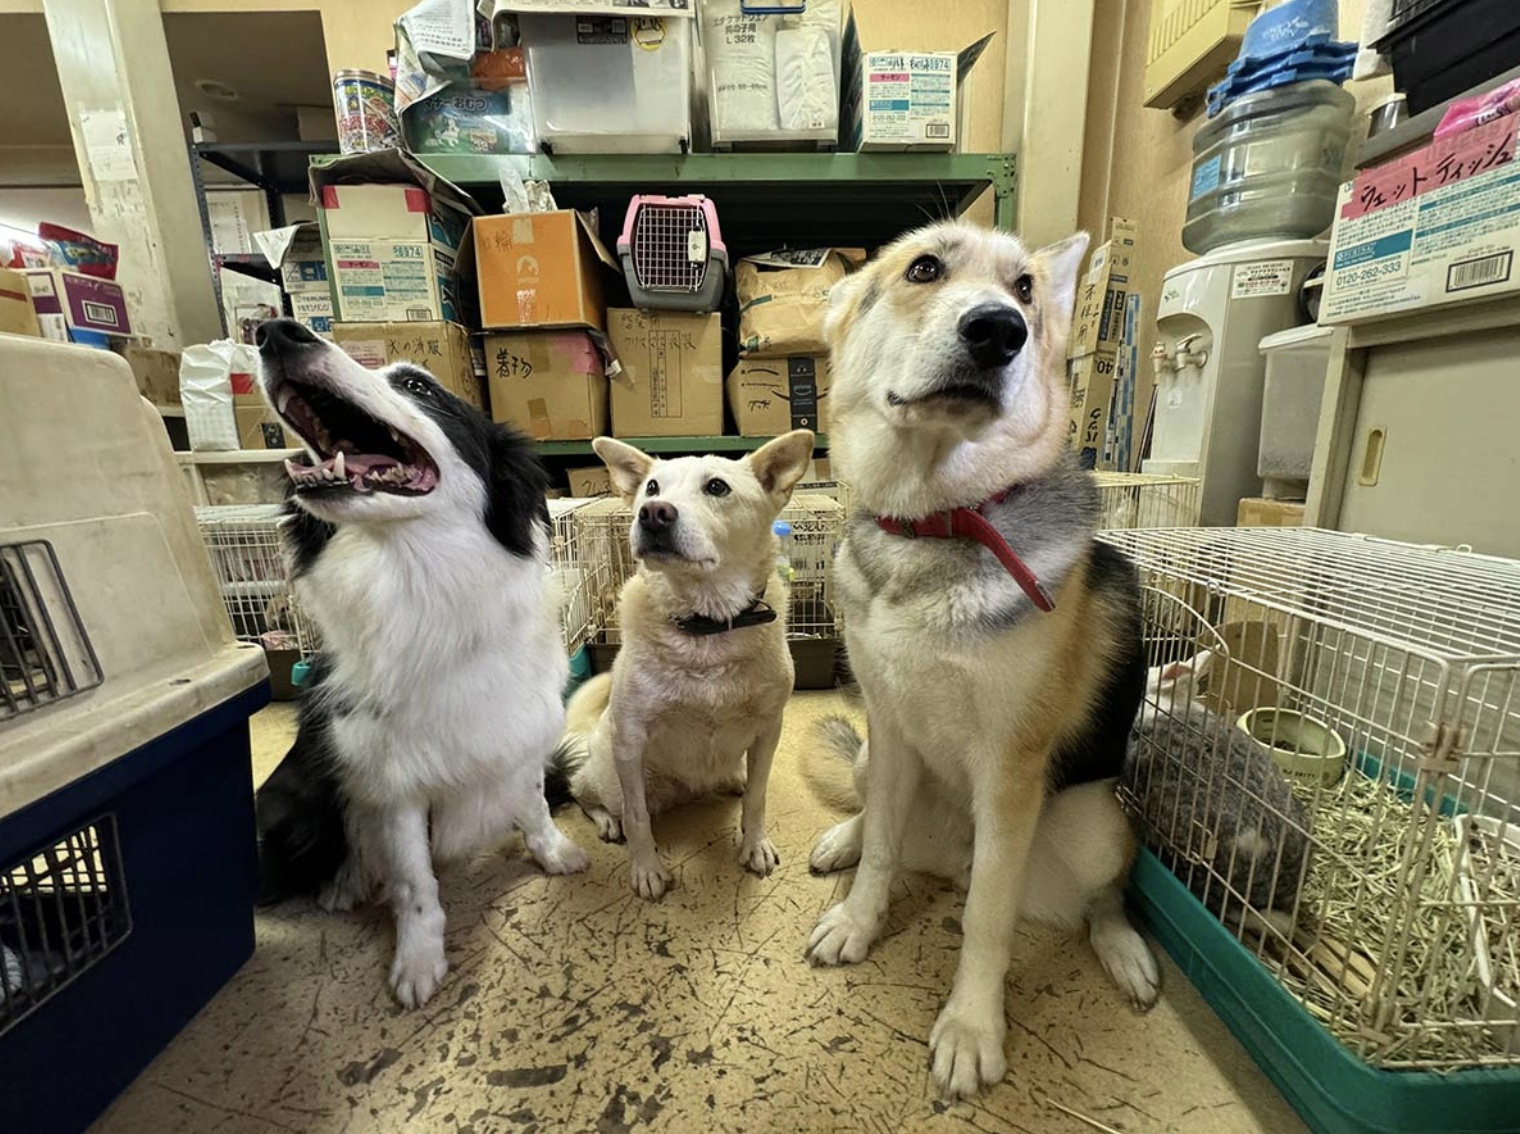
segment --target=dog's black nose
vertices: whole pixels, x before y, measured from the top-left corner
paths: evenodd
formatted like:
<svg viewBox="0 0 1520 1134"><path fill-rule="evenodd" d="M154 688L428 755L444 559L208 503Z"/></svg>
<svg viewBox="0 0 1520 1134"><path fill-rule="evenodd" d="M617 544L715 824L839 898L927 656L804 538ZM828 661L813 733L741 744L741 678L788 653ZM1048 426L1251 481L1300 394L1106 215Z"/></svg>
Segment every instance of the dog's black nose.
<svg viewBox="0 0 1520 1134"><path fill-rule="evenodd" d="M661 501L654 501L643 504L639 511L639 524L642 529L649 532L659 532L673 525L678 517L678 511L674 505Z"/></svg>
<svg viewBox="0 0 1520 1134"><path fill-rule="evenodd" d="M986 369L1005 366L1019 353L1028 337L1027 326L1021 314L1013 307L1001 304L991 303L977 306L964 314L959 323L959 334L973 362L979 367Z"/></svg>
<svg viewBox="0 0 1520 1134"><path fill-rule="evenodd" d="M307 327L290 318L282 318L262 322L255 331L255 341L261 352L271 353L286 349L310 345L320 341L316 335Z"/></svg>

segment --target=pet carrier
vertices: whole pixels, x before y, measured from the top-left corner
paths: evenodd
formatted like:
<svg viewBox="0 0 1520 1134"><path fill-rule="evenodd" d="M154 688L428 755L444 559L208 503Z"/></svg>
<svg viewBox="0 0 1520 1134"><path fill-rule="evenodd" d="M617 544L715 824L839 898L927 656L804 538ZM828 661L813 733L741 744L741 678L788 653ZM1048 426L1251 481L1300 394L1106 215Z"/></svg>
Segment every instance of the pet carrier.
<svg viewBox="0 0 1520 1134"><path fill-rule="evenodd" d="M1122 530L1146 528L1190 527L1198 523L1200 515L1199 478L1172 475L1093 471L1092 475L1099 490L1101 510L1099 530Z"/></svg>
<svg viewBox="0 0 1520 1134"><path fill-rule="evenodd" d="M118 356L38 339L0 335L0 484L7 486L0 526L0 962L0 1130L68 1134L89 1124L252 953L256 869L247 718L269 698L263 654L234 640L160 420L139 395L129 367Z"/></svg>
<svg viewBox="0 0 1520 1134"><path fill-rule="evenodd" d="M196 507L196 519L210 556L236 638L262 646L266 653L277 699L287 699L295 695L295 685L289 680L293 665L315 654L319 642L315 626L303 615L291 579L281 540L281 525L285 522L283 505L266 504Z"/></svg>
<svg viewBox="0 0 1520 1134"><path fill-rule="evenodd" d="M677 196L637 195L630 202L617 248L633 304L643 309L707 312L714 311L722 299L729 260L712 200L700 195Z"/></svg>
<svg viewBox="0 0 1520 1134"><path fill-rule="evenodd" d="M789 562L790 596L787 633L797 675L797 688L832 688L836 652L843 637L843 618L829 584L833 558L843 534L847 513L839 501L823 496L795 496L779 518L791 527L784 546ZM621 500L597 500L574 512L579 554L584 571L589 618L587 639L597 671L608 670L621 642L617 607L622 586L638 569L628 544L633 512Z"/></svg>
<svg viewBox="0 0 1520 1134"><path fill-rule="evenodd" d="M1151 677L1122 790L1150 850L1135 867L1135 895L1157 935L1311 1126L1325 1134L1513 1131L1520 1091L1520 658L1520 563L1308 529L1194 529L1115 532L1103 537L1132 557L1142 572Z"/></svg>

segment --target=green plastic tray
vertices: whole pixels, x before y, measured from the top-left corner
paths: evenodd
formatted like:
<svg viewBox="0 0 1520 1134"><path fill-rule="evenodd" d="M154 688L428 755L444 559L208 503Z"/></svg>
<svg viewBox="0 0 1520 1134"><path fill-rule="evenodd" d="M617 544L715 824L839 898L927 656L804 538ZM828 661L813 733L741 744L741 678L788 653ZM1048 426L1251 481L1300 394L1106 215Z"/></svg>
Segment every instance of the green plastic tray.
<svg viewBox="0 0 1520 1134"><path fill-rule="evenodd" d="M1477 1069L1447 1073L1378 1071L1354 1056L1303 1009L1279 983L1149 850L1141 850L1131 877L1130 900L1157 939L1315 1134L1517 1134L1520 1130L1520 1069Z"/></svg>

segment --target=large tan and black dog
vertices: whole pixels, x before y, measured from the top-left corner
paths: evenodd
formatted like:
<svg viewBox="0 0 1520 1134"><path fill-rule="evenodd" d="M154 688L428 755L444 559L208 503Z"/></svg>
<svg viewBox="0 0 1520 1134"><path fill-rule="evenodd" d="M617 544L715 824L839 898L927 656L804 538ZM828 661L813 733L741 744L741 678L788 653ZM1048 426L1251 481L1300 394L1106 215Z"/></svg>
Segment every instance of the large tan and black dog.
<svg viewBox="0 0 1520 1134"><path fill-rule="evenodd" d="M1004 985L1019 914L1073 926L1086 924L1097 956L1128 998L1143 1009L1155 1001L1158 979L1154 958L1123 912L1121 894L1133 853L1131 830L1113 792L1145 681L1137 576L1125 559L1092 538L1098 514L1097 491L1067 451L1066 342L1085 234L1034 252L1010 235L949 222L911 233L836 288L831 308L833 457L860 504L836 563L850 657L864 693L870 748L836 725L828 735L854 758L863 811L823 835L811 862L818 871L860 865L847 899L825 912L808 942L814 964L862 961L882 928L891 884L900 869L930 870L968 883L962 948L953 988L929 1036L933 1073L943 1093L962 1097L1001 1080L1006 1070Z"/></svg>

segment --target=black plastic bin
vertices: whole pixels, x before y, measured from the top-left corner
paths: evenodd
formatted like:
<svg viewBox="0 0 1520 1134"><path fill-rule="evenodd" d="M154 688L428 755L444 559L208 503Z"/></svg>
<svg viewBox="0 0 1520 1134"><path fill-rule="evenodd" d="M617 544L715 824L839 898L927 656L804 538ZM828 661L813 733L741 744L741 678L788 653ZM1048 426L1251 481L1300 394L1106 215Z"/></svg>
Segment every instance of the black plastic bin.
<svg viewBox="0 0 1520 1134"><path fill-rule="evenodd" d="M1375 45L1390 57L1396 88L1405 93L1410 114L1418 114L1462 94L1490 78L1520 65L1520 0L1405 0L1395 6L1395 27Z"/></svg>

